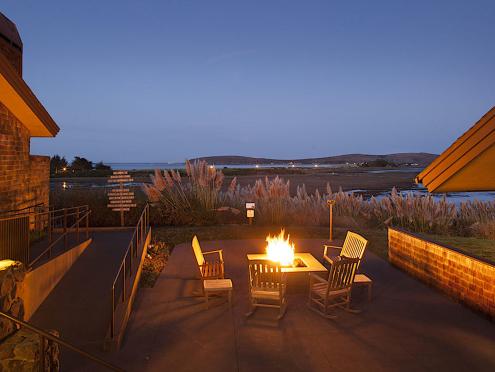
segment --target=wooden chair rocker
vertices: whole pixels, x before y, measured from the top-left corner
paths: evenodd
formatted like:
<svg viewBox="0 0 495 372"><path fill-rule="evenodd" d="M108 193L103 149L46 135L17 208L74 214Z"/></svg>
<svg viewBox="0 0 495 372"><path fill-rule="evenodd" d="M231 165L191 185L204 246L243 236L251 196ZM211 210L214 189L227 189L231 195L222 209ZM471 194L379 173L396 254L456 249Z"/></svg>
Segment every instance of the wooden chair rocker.
<svg viewBox="0 0 495 372"><path fill-rule="evenodd" d="M354 258L359 258L358 269L368 244L368 240L356 233L349 231L348 230L344 243L342 247L329 245L324 245L324 252L323 254L324 264L333 265L336 260L339 260L343 257ZM371 301L372 295L372 288L373 280L366 275L361 273L357 273L354 280L354 285L363 285L367 286L368 292L368 300ZM341 250L339 256L335 257L331 257L327 254L329 248L337 249Z"/></svg>
<svg viewBox="0 0 495 372"><path fill-rule="evenodd" d="M308 307L312 310L325 317L330 319L334 319L338 316L329 312L330 309L338 307L350 312L359 312L350 308L352 286L359 262L359 258L348 258L344 257L332 265L329 272L328 279L325 279L314 273L310 274L309 292Z"/></svg>
<svg viewBox="0 0 495 372"><path fill-rule="evenodd" d="M328 255L328 248L332 248L340 250L339 257L357 258L360 260L363 258L368 242L365 238L358 234L350 231L348 231L343 245L342 247L329 245L324 245L324 250L323 257L326 262L330 265L334 264L335 258Z"/></svg>
<svg viewBox="0 0 495 372"><path fill-rule="evenodd" d="M249 275L249 293L251 310L245 316L249 316L253 314L257 307L279 308L279 313L277 320L281 319L284 315L287 307L286 292L286 275L282 271L281 266L270 261L266 260L251 260L248 267Z"/></svg>

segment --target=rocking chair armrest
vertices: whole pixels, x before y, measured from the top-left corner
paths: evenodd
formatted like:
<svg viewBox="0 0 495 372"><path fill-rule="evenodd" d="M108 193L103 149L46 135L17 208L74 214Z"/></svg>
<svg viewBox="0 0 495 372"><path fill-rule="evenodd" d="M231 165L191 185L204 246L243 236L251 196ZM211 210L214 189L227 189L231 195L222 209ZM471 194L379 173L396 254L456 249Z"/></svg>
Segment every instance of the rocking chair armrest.
<svg viewBox="0 0 495 372"><path fill-rule="evenodd" d="M344 248L342 247L335 246L329 245L324 245L324 251L323 256L326 260L327 259L330 257L327 255L328 249L329 248L342 250ZM330 263L332 263L331 261Z"/></svg>
<svg viewBox="0 0 495 372"><path fill-rule="evenodd" d="M204 252L202 252L204 256L205 255L211 254L215 253L218 253L221 261L223 262L223 250L221 249L217 250L215 250Z"/></svg>
<svg viewBox="0 0 495 372"><path fill-rule="evenodd" d="M326 255L324 255L324 259L331 265L333 265L335 261L339 260L338 259L337 257L339 256L333 258L333 259Z"/></svg>
<svg viewBox="0 0 495 372"><path fill-rule="evenodd" d="M316 281L327 284L329 282L317 274L315 273L311 273L309 274L310 278L310 283L311 285L314 280Z"/></svg>

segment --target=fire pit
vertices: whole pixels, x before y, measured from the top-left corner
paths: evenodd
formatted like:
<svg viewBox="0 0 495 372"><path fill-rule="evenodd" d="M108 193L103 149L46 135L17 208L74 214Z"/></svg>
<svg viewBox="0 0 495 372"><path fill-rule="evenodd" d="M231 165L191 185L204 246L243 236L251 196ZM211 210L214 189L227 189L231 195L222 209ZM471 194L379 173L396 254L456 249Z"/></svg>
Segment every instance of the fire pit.
<svg viewBox="0 0 495 372"><path fill-rule="evenodd" d="M285 239L285 232L283 228L279 234L274 236L269 235L266 239L267 243L266 252L265 254L248 254L247 257L249 261L254 260L268 260L281 263L282 268L282 272L292 274L288 276L289 286L293 286L296 282L304 286L307 285L307 274L313 272L327 272L327 270L311 253L299 253L295 252L295 247L294 243L290 242L290 238L289 234Z"/></svg>

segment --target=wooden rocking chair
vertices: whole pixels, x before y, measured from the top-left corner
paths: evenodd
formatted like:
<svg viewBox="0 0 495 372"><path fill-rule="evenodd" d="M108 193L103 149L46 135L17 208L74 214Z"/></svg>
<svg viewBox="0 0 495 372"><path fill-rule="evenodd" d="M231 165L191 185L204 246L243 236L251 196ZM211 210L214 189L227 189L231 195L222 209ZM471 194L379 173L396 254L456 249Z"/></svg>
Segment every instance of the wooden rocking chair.
<svg viewBox="0 0 495 372"><path fill-rule="evenodd" d="M198 267L202 281L209 279L224 279L224 271L223 250L217 250L205 252L202 252L197 236L194 236L192 240L192 247L197 261ZM206 260L204 256L211 255L209 254L218 254L218 260Z"/></svg>
<svg viewBox="0 0 495 372"><path fill-rule="evenodd" d="M335 319L336 315L329 313L329 310L336 307L340 307L347 311L354 312L358 311L350 309L351 295L351 289L359 262L359 258L348 258L344 257L340 260L334 262L330 269L329 275L327 280L314 273L310 273L309 296L308 305L310 309L327 318Z"/></svg>
<svg viewBox="0 0 495 372"><path fill-rule="evenodd" d="M349 231L348 230L344 243L342 247L328 245L324 245L324 250L323 257L327 265L333 265L335 261L341 259L342 257L355 258L359 258L358 269L365 252L368 242L365 238L353 232ZM373 280L366 275L361 273L357 273L354 280L354 285L365 285L368 289L368 300L371 301L372 295L372 290ZM341 250L339 256L331 258L328 254L328 248L332 248Z"/></svg>
<svg viewBox="0 0 495 372"><path fill-rule="evenodd" d="M348 231L343 245L342 247L329 245L324 245L324 250L323 257L326 262L331 265L335 262L335 257L333 258L328 255L328 248L340 249L339 257L357 258L360 260L363 258L368 242L365 238L358 234L350 231Z"/></svg>
<svg viewBox="0 0 495 372"><path fill-rule="evenodd" d="M267 260L251 260L249 263L249 292L251 309L245 316L249 316L253 314L257 307L262 307L279 308L279 313L277 319L281 319L284 315L287 307L286 292L286 275L282 271L281 266Z"/></svg>

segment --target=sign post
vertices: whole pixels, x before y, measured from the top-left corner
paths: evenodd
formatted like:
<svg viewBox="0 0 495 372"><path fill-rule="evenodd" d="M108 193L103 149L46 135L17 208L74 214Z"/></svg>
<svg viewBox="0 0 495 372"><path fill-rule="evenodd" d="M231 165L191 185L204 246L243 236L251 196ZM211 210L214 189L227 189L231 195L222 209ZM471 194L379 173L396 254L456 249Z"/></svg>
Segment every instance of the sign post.
<svg viewBox="0 0 495 372"><path fill-rule="evenodd" d="M129 188L125 188L124 185L133 181L133 178L129 175L127 171L114 171L112 175L109 177L108 181L114 188L108 192L109 204L106 206L114 211L120 212L120 220L121 226L125 226L124 219L124 212L128 212L132 208L137 206L134 202L134 193Z"/></svg>

